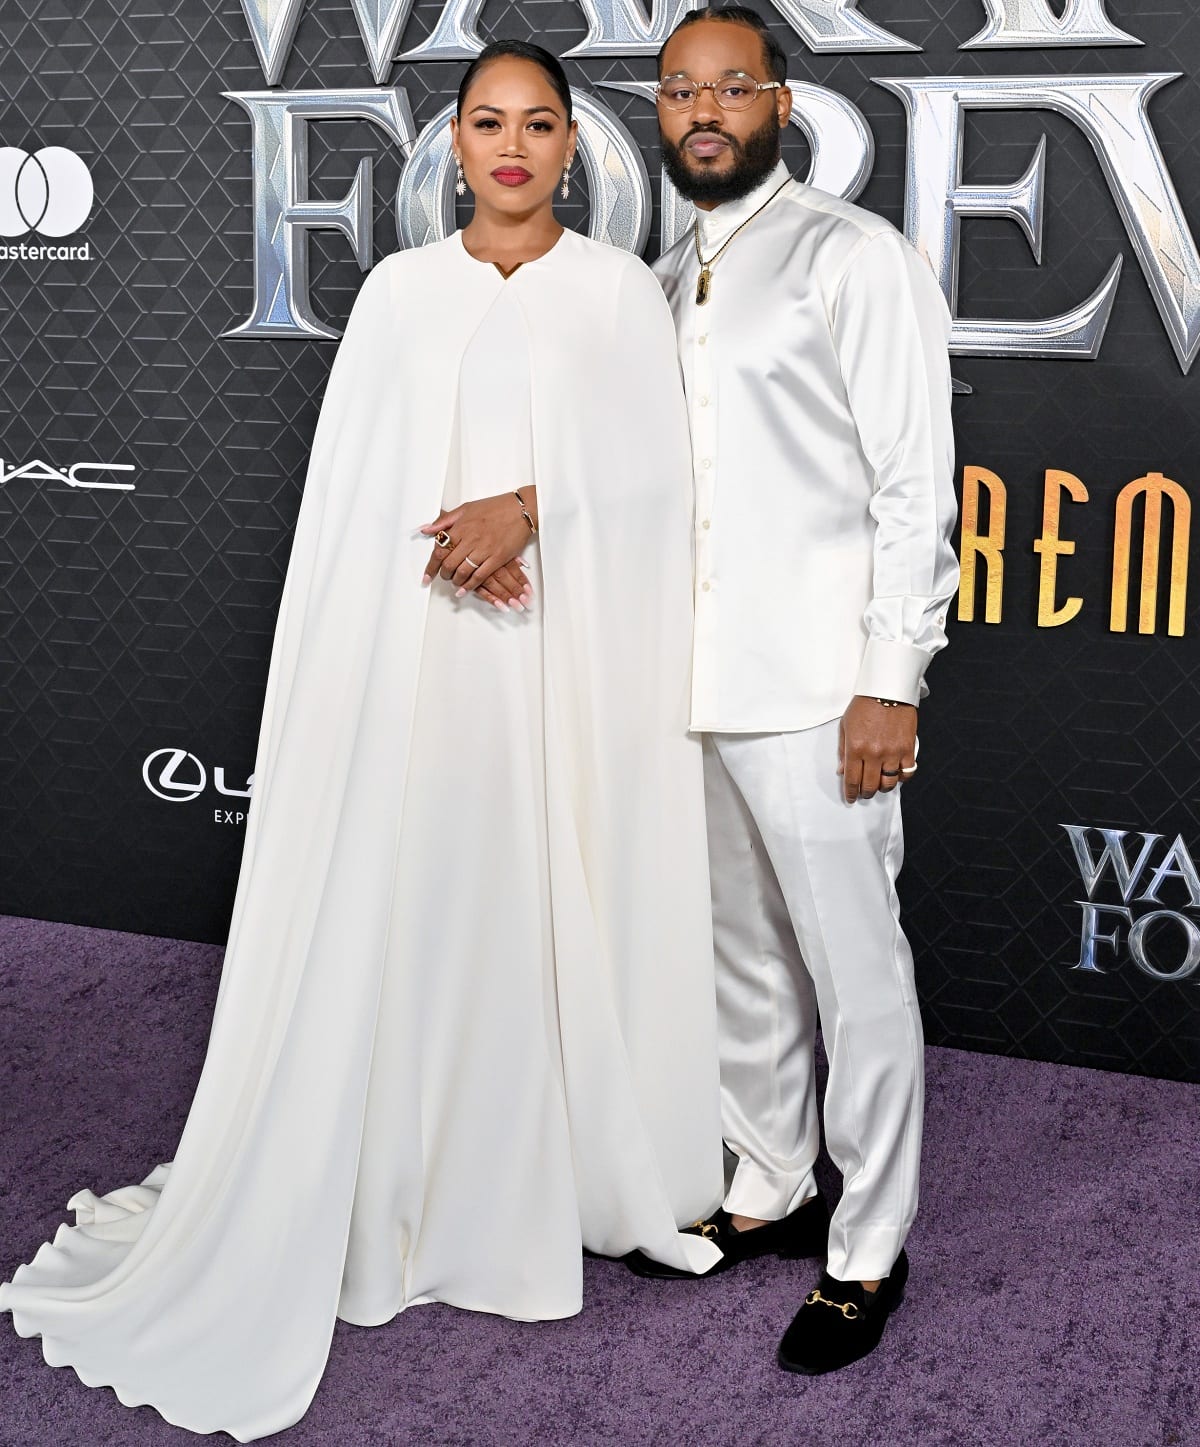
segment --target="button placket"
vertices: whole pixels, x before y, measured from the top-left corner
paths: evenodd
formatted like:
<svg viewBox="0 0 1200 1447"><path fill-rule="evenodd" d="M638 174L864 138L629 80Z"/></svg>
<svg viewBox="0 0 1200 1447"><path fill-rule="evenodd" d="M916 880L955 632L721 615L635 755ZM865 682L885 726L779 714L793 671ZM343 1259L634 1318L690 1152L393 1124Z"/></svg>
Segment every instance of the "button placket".
<svg viewBox="0 0 1200 1447"><path fill-rule="evenodd" d="M711 523L715 473L713 461L716 450L716 412L710 349L707 332L698 334L693 352L693 388L694 404L691 409L693 452L696 480L696 540L697 624L705 634L711 632L711 595L713 591L713 569ZM702 600L707 606L699 607Z"/></svg>

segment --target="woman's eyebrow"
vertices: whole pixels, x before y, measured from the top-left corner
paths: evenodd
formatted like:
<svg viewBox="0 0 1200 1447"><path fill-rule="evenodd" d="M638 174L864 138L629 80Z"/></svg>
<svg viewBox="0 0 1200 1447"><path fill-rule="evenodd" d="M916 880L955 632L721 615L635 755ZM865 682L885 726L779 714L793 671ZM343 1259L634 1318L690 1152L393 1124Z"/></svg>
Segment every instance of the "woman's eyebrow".
<svg viewBox="0 0 1200 1447"><path fill-rule="evenodd" d="M560 113L553 107L549 105L541 105L528 108L523 112L527 117L539 113L546 112L556 116ZM499 115L505 115L504 109L499 107L485 104L480 104L472 109L471 115L480 110Z"/></svg>

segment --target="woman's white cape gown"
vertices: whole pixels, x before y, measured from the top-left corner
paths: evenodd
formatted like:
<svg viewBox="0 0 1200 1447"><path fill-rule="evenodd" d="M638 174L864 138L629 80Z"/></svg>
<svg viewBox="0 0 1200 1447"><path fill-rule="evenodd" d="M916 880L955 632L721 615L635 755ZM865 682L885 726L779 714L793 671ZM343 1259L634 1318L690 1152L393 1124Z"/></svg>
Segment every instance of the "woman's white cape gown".
<svg viewBox="0 0 1200 1447"><path fill-rule="evenodd" d="M76 1217L0 1290L21 1335L41 1334L45 1359L189 1429L253 1440L297 1421L323 1372L335 1317L378 1323L422 1299L520 1315L557 1316L579 1309L579 1244L610 1256L638 1247L671 1264L702 1271L718 1257L713 1244L676 1230L716 1206L721 1186L713 985L699 746L685 735L691 644L691 488L688 439L671 319L657 284L639 261L570 233L508 281L467 254L459 237L387 259L365 281L332 372L314 445L273 647L244 856L208 1055L175 1159L137 1187L72 1199ZM473 495L537 482L542 626L521 643L545 759L505 734L483 768L474 756L439 791L423 764L450 769L454 742L434 740L425 707L455 685L452 658L422 655L458 623L490 626L489 617L437 617L418 581L428 546L415 535L439 510L449 479L474 475ZM479 487L482 462L456 404L475 337L477 364L509 344L523 380L534 475ZM487 914L488 858L506 848L523 770L545 807L524 847L543 850L545 943L496 935ZM459 866L426 901L408 799L421 826ZM468 668L452 707L487 714L496 698L470 696ZM460 969L475 939L480 1000ZM471 1175L470 1131L478 1120L478 1175ZM442 941L458 974L438 976ZM430 820L443 797L456 813ZM491 1094L512 1104L495 1119Z"/></svg>

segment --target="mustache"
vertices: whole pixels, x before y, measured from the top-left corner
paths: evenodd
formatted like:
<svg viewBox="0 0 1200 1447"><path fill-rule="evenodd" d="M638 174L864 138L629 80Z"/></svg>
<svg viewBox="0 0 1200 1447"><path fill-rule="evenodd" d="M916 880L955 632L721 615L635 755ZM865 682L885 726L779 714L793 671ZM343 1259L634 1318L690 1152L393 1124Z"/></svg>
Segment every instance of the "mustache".
<svg viewBox="0 0 1200 1447"><path fill-rule="evenodd" d="M684 136L678 144L678 148L685 147L689 140L698 135L709 135L717 137L725 141L736 150L740 149L740 144L736 138L716 125L711 123L702 125L694 125Z"/></svg>

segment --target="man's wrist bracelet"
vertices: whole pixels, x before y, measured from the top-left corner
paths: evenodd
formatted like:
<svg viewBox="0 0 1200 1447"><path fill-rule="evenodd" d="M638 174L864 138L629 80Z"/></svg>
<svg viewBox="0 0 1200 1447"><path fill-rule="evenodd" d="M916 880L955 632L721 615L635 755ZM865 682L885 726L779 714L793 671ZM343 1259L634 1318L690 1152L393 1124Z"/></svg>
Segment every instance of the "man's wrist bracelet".
<svg viewBox="0 0 1200 1447"><path fill-rule="evenodd" d="M904 706L914 706L902 701L880 698L876 698L875 701L885 708L896 708Z"/></svg>
<svg viewBox="0 0 1200 1447"><path fill-rule="evenodd" d="M537 528L529 512L519 491L514 491L514 495L519 503L521 512L529 528L531 535L536 535Z"/></svg>

